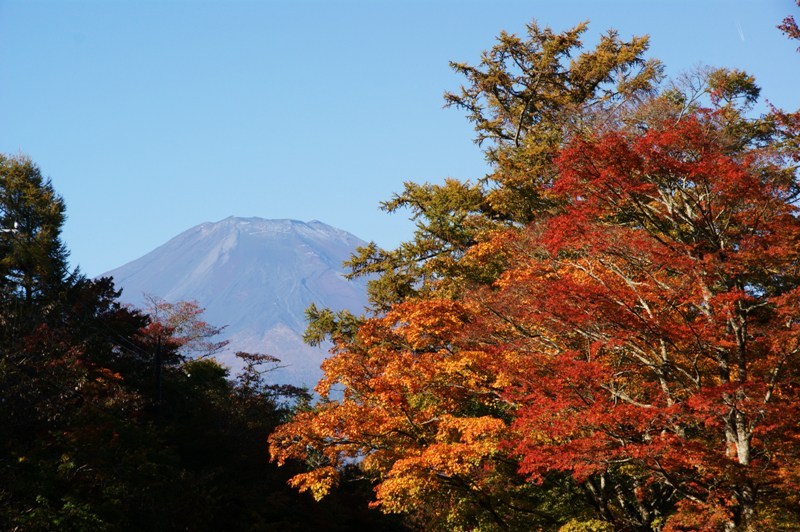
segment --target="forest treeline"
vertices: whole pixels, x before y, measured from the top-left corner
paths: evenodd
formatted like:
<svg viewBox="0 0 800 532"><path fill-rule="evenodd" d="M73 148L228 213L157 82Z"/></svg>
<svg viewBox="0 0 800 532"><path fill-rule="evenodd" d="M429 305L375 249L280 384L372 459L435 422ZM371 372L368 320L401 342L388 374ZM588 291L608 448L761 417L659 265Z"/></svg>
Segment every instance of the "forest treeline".
<svg viewBox="0 0 800 532"><path fill-rule="evenodd" d="M91 280L67 267L67 252L59 237L64 218L64 203L36 165L25 156L0 156L0 491L0 530L98 531L103 530L310 530L395 529L395 520L367 507L371 486L354 474L344 490L322 505L286 485L293 472L269 463L266 442L269 434L309 397L306 391L268 381L269 371L278 361L269 355L238 353L245 370L234 376L210 357L225 345L213 339L220 329L202 321L201 309L194 303L152 300L146 310L123 307L110 279ZM297 463L294 473L303 471Z"/></svg>
<svg viewBox="0 0 800 532"><path fill-rule="evenodd" d="M198 305L155 300L143 311L122 307L110 279L91 280L70 269L60 235L65 205L33 162L22 156L0 156L0 527L10 530L672 530L774 530L795 528L800 519L800 227L796 205L800 192L800 113L762 106L755 78L737 69L701 68L667 80L661 62L646 58L647 37L623 38L609 30L592 49L584 46L585 23L558 34L533 22L523 37L503 33L476 65L453 63L465 81L460 91L446 94L447 105L466 111L491 170L476 182L406 183L404 190L382 206L387 211L409 210L418 227L412 238L392 251L368 244L350 260L351 276L370 275L371 313L361 316L311 306L306 341L334 345L313 401L307 392L269 381L272 356L240 353L245 370L235 377L214 361L216 328L203 322ZM780 27L789 37L800 37L792 18Z"/></svg>

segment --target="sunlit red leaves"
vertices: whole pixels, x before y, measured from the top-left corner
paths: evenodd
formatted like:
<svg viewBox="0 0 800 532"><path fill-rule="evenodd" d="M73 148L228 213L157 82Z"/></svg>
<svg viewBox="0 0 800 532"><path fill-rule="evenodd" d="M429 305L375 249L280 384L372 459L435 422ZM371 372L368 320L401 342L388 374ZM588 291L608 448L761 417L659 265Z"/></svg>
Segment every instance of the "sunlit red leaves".
<svg viewBox="0 0 800 532"><path fill-rule="evenodd" d="M727 508L729 501L723 500L712 500L706 503L686 499L679 501L675 515L670 518L663 530L667 532L696 532L710 532L723 530L733 516Z"/></svg>
<svg viewBox="0 0 800 532"><path fill-rule="evenodd" d="M520 456L522 470L535 481L551 470L569 471L577 480L629 463L703 501L711 513L728 511L714 505L738 505L731 496L746 480L761 486L773 483L776 468L789 466L768 460L791 450L799 427L783 422L794 409L798 347L797 281L800 226L778 175L753 156L731 157L700 118L691 118L670 129L648 131L638 135L614 133L572 143L558 158L562 174L553 187L566 200L563 212L543 223L543 228L529 227L508 270L484 304L501 316L497 328L513 322L517 331L536 331L512 343L528 371L506 393L518 405L509 447ZM776 437L779 425L784 441Z"/></svg>
<svg viewBox="0 0 800 532"><path fill-rule="evenodd" d="M354 340L342 339L324 366L326 376L317 391L326 396L333 385L344 385L344 400L323 404L278 431L272 441L276 459L323 457L317 472L297 480L310 489L327 490L332 468L358 455L377 482L377 504L392 511L413 511L429 497L502 489L497 463L515 461L529 481L542 482L553 472L570 473L578 483L613 474L635 480L637 498L667 492L683 500L670 526L675 530L698 525L689 512L702 512L706 524L728 522L742 512L742 489L752 489L758 494L786 493L800 483L800 428L795 421L800 415L800 227L780 156L757 150L734 155L719 133L710 114L698 113L673 124L640 132L614 132L572 142L558 157L560 174L545 192L561 206L528 226L488 234L462 258L474 268L483 261L501 266L493 284L466 289L459 300L415 299L394 306L385 316L364 322Z"/></svg>
<svg viewBox="0 0 800 532"><path fill-rule="evenodd" d="M786 16L778 27L788 38L793 39L800 40L800 28L797 23L794 16ZM796 3L800 6L800 0ZM798 51L800 51L800 47L798 47Z"/></svg>
<svg viewBox="0 0 800 532"><path fill-rule="evenodd" d="M782 200L781 183L764 177L759 169L751 166L750 155L740 155L736 160L709 131L710 126L694 116L668 128L650 130L638 136L620 133L610 133L586 140L577 140L563 150L557 160L562 173L553 188L571 203L564 217L577 219L584 230L598 231L585 221L589 218L605 224L626 225L644 229L651 233L660 233L674 245L683 244L693 246L697 252L714 252L738 247L756 235L760 238L774 231L770 224L772 219L789 214L794 209Z"/></svg>
<svg viewBox="0 0 800 532"><path fill-rule="evenodd" d="M183 355L210 356L218 352L226 345L227 341L219 342L211 340L221 333L224 327L212 326L201 318L205 310L195 301L180 301L175 304L153 296L147 296L147 306L144 310L150 317L150 323L141 331L145 341L154 344L161 342L163 348L176 350Z"/></svg>

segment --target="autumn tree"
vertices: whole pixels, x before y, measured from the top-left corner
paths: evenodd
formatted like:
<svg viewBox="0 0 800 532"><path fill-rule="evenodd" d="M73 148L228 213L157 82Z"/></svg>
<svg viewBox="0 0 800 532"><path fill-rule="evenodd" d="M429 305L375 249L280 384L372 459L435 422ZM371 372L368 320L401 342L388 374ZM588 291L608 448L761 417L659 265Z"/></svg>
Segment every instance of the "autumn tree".
<svg viewBox="0 0 800 532"><path fill-rule="evenodd" d="M564 212L525 231L513 245L520 257L485 299L498 328L512 321L520 332L510 344L526 370L505 392L519 406L513 425L521 469L533 480L552 470L568 471L590 491L602 516L620 526L649 526L669 510L668 528L704 526L748 530L768 528L797 517L791 509L795 483L796 423L799 342L798 315L800 231L794 205L798 192L795 165L782 166L780 150L759 145L742 152L732 152L712 113L689 116L637 134L610 132L574 141L559 157L561 173L552 190L565 200ZM667 500L680 500L674 513ZM628 493L619 501L615 489Z"/></svg>
<svg viewBox="0 0 800 532"><path fill-rule="evenodd" d="M644 60L647 38L624 41L613 31L603 36L595 49L583 50L580 38L587 28L584 23L559 35L532 22L526 40L505 33L477 67L453 63L453 68L468 79L460 94L446 94L448 104L467 110L494 171L476 184L448 180L442 185L406 183L405 191L383 205L387 212L409 207L418 227L414 239L389 252L370 244L350 260L353 275L378 274L369 287L375 311L390 311L357 327L355 317L311 309L309 339L316 342L330 334L338 352L326 365L327 376L319 391L325 396L330 386L344 385L345 400L329 402L302 416L294 427L330 418L314 436L290 445L290 429L274 438L277 459L303 455L302 449L315 446L330 449L320 467L297 482L321 495L334 482L340 457L377 454L381 460L366 459L364 463L376 478L398 474L394 496L386 483L384 509L426 512L435 506L418 493L418 503L410 503L410 489L421 482L428 486L425 495L447 497L436 517L440 523L491 523L499 527L507 526L541 503L516 473L514 464L497 447L510 417L510 407L499 398L503 380L493 367L466 361L460 367L448 342L418 345L403 336L406 312L422 320L448 317L449 299L462 297L465 286L491 284L507 267L504 253L490 238L506 227L517 231L537 216L557 207L545 190L556 174L554 158L569 137L596 122L611 122L624 109L649 96L661 75L659 62ZM443 442L404 474L388 472L402 457L427 449L430 442ZM434 461L452 442L450 471L437 475ZM432 377L424 392L410 386L416 375L442 375L442 383ZM328 431L335 431L350 443L345 450L324 443ZM440 426L441 415L452 411L455 405L469 405L466 416L447 414L453 425ZM391 460L381 435L398 435ZM463 384L465 371L476 372L474 388ZM469 313L463 309L449 324L457 328ZM358 425L357 433L369 429L371 437L356 437L349 432ZM441 299L445 307L414 308ZM388 416L386 427L375 428L367 419L376 423ZM374 417L374 399L386 412ZM492 358L484 354L478 359L485 364ZM439 365L452 362L450 373ZM427 349L434 349L430 357L420 356ZM384 389L391 397L377 399ZM467 460L469 468L457 465ZM485 484L474 479L486 477Z"/></svg>
<svg viewBox="0 0 800 532"><path fill-rule="evenodd" d="M413 239L392 250L382 250L372 243L360 250L349 263L353 276L379 274L370 284L370 296L375 308L382 310L411 296L455 295L464 283L492 281L502 266L495 263L482 266L460 262L463 253L499 227L521 227L556 205L544 190L557 174L553 159L568 137L597 123L614 123L628 107L649 96L662 75L660 62L643 57L648 47L647 37L634 37L626 42L614 30L602 35L595 48L583 48L582 37L588 29L586 22L559 34L534 22L528 24L525 38L502 32L493 48L483 54L479 65L451 62L451 67L467 81L459 92L445 94L446 105L465 110L476 131L476 142L483 147L492 172L474 184L447 180L442 185L406 183L404 190L382 206L388 213L407 208L418 226Z"/></svg>
<svg viewBox="0 0 800 532"><path fill-rule="evenodd" d="M559 497L545 498L516 471L517 467L502 450L501 442L509 436L510 405L501 397L506 371L498 372L494 354L473 346L464 335L476 311L475 307L450 300L416 300L397 305L383 317L367 320L353 338L338 336L333 356L323 363L326 376L316 389L325 399L312 410L298 413L292 422L271 435L273 457L281 463L291 458L306 457L314 469L295 477L292 484L320 499L339 483L340 468L358 459L362 471L377 482L375 505L386 512L410 514L424 528L459 529L520 529L557 522L557 513L576 501L578 495L564 479L552 478L552 487ZM330 399L332 388L342 385L344 396L341 400Z"/></svg>
<svg viewBox="0 0 800 532"><path fill-rule="evenodd" d="M799 229L796 210L799 127L796 113L752 114L760 92L752 76L738 70L702 68L659 86L659 63L642 59L647 40L620 41L613 31L602 38L596 50L578 53L583 25L559 35L531 24L527 41L504 34L478 67L455 65L469 83L447 101L468 110L493 171L478 184L409 185L386 208L410 207L419 224L414 240L389 253L370 246L351 262L354 272L380 274L371 292L378 313L362 321L313 309L312 339L330 334L335 345L318 390L324 399L271 436L274 460L306 459L311 469L293 479L296 486L322 497L338 483L340 469L355 461L376 484L376 507L415 516L432 529L518 529L596 526L633 530L772 529L796 521L798 372ZM329 393L340 386L341 400Z"/></svg>
<svg viewBox="0 0 800 532"><path fill-rule="evenodd" d="M205 310L197 301L186 301L170 302L153 295L146 295L146 305L141 309L150 319L148 326L142 333L147 336L160 338L183 357L203 358L212 356L220 352L229 342L216 339L223 332L224 327L212 325L203 319L202 315Z"/></svg>
<svg viewBox="0 0 800 532"><path fill-rule="evenodd" d="M800 30L794 17L795 16L789 16L785 17L781 24L778 27L786 36L792 39L800 40ZM798 4L800 7L800 0Z"/></svg>

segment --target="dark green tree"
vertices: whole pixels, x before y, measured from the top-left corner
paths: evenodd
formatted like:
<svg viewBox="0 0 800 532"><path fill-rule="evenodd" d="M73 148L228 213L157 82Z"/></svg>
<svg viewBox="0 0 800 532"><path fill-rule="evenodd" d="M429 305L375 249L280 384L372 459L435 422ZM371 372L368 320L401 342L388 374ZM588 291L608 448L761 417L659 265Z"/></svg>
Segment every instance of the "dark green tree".
<svg viewBox="0 0 800 532"><path fill-rule="evenodd" d="M0 154L0 288L4 304L8 304L19 299L28 304L41 303L64 283L68 274L67 251L60 239L61 228L65 219L65 207L62 198L56 194L49 179L43 177L39 168L29 158L22 156L10 157Z"/></svg>

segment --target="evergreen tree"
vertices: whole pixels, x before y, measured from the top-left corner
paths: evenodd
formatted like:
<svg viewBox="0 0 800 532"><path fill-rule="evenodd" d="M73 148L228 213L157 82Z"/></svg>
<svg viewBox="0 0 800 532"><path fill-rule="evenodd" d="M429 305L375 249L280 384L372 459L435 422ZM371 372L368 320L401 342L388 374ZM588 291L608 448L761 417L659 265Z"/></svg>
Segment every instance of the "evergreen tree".
<svg viewBox="0 0 800 532"><path fill-rule="evenodd" d="M49 179L43 177L38 167L29 158L22 156L11 157L0 154L0 317L5 335L16 335L52 309L52 298L57 297L68 276L67 251L60 239L65 207L62 198L56 194Z"/></svg>

